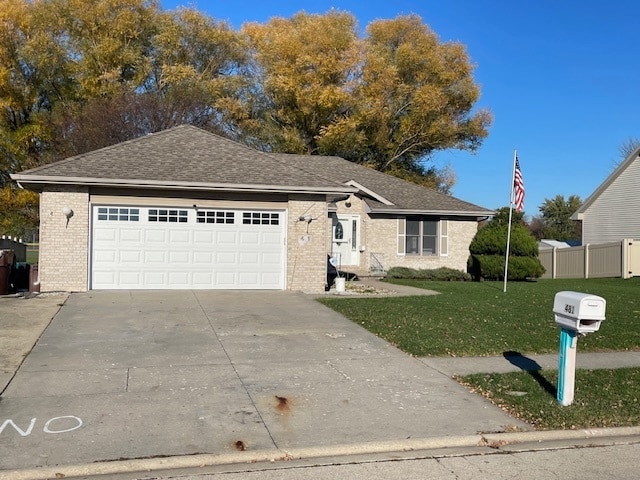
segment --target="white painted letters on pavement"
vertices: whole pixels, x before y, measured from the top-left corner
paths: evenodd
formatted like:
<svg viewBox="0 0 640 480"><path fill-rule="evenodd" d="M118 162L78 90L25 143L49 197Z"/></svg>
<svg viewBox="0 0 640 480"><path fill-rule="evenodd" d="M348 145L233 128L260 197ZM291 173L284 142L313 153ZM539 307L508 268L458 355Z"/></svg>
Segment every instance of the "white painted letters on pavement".
<svg viewBox="0 0 640 480"><path fill-rule="evenodd" d="M44 424L43 433L54 434L66 433L77 429L83 426L83 422L81 418L69 415L67 416L60 416L51 418ZM14 420L10 419L5 420L0 426L0 435L10 426L23 437L30 435L37 422L37 418L33 417L30 421L24 428L18 425Z"/></svg>

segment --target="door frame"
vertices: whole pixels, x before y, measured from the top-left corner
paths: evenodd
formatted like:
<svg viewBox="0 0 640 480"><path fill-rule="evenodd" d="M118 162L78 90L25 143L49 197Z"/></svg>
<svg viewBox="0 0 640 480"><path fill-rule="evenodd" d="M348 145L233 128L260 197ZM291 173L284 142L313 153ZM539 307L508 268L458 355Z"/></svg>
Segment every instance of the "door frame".
<svg viewBox="0 0 640 480"><path fill-rule="evenodd" d="M342 267L345 266L359 266L360 262L360 252L361 222L360 214L345 214L333 213L330 215L331 223L331 256L336 260L336 266ZM336 233L338 222L342 225L343 230L342 239L336 240Z"/></svg>

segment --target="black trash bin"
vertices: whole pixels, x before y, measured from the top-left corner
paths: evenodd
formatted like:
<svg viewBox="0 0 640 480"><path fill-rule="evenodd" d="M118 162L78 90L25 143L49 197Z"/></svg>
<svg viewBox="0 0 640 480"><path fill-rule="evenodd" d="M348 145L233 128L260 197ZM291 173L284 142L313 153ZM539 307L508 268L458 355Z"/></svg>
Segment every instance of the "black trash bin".
<svg viewBox="0 0 640 480"><path fill-rule="evenodd" d="M10 289L17 292L24 291L28 291L29 285L29 265L25 262L15 262L14 267L10 281Z"/></svg>
<svg viewBox="0 0 640 480"><path fill-rule="evenodd" d="M0 295L7 295L10 290L10 278L14 261L15 256L15 252L12 250L0 250Z"/></svg>

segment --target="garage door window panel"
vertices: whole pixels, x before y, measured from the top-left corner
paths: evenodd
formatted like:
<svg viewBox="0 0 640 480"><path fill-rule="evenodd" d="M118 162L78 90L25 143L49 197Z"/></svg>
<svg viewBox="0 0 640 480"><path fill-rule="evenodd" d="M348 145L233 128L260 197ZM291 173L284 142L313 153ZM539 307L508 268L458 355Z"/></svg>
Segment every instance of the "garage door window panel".
<svg viewBox="0 0 640 480"><path fill-rule="evenodd" d="M196 215L196 223L203 224L203 223L210 224L235 224L235 212L231 211L198 211Z"/></svg>
<svg viewBox="0 0 640 480"><path fill-rule="evenodd" d="M148 220L150 222L173 223L188 223L188 210L157 209L149 209Z"/></svg>
<svg viewBox="0 0 640 480"><path fill-rule="evenodd" d="M128 208L106 207L100 207L98 210L97 220L102 221L117 221L138 222L140 217L139 216L139 209L135 208Z"/></svg>
<svg viewBox="0 0 640 480"><path fill-rule="evenodd" d="M279 225L279 213L263 212L243 212L243 224L248 225Z"/></svg>

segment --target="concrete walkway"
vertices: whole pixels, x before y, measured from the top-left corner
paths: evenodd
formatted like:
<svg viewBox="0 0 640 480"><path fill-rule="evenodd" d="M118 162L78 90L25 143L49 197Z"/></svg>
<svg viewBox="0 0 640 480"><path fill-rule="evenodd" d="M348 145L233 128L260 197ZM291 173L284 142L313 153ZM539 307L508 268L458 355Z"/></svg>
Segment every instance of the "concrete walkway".
<svg viewBox="0 0 640 480"><path fill-rule="evenodd" d="M60 308L65 302L68 296L67 292L56 294L44 294L27 297L15 295L7 296L0 296L0 396L5 389L26 357Z"/></svg>
<svg viewBox="0 0 640 480"><path fill-rule="evenodd" d="M363 277L356 281L347 282L347 287L345 292L337 292L333 288L325 295L333 295L339 297L351 298L356 297L379 297L402 296L421 296L438 295L438 292L430 290L407 286L388 283L382 281L377 277Z"/></svg>
<svg viewBox="0 0 640 480"><path fill-rule="evenodd" d="M503 356L479 357L424 357L420 359L423 363L448 376L459 375L466 375L480 373L506 373L516 371L558 370L558 354L536 355L528 355L512 354ZM640 367L640 352L619 352L585 353L578 352L576 356L576 369L607 369L631 367Z"/></svg>

